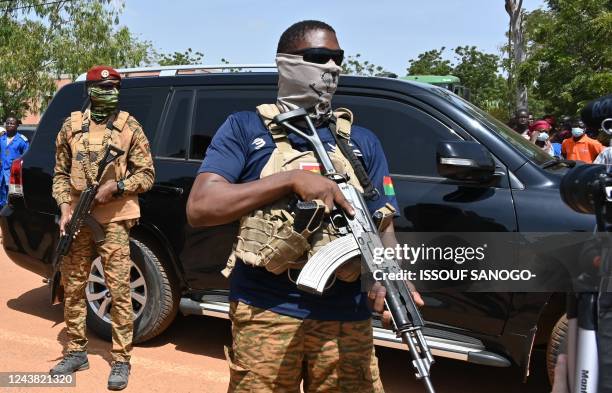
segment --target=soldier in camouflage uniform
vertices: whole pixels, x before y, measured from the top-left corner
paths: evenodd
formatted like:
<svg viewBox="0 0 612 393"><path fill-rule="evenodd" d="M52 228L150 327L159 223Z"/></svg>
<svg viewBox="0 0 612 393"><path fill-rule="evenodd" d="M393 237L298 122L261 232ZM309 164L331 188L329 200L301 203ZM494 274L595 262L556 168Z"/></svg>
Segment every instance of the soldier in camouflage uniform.
<svg viewBox="0 0 612 393"><path fill-rule="evenodd" d="M114 69L104 66L95 66L87 72L86 84L91 104L85 112L73 112L64 122L56 140L56 162L53 181L53 196L61 209L60 230L62 234L78 201L80 192L96 181L97 165L108 145L111 144L126 152L109 166L102 177L91 214L104 229L105 239L102 243L95 244L91 230L85 224L74 240L69 253L63 260L60 268L65 297L64 314L69 341L65 357L51 370L51 374L65 374L89 368L86 352L87 343L85 322L87 312L85 288L93 259L100 256L104 272L104 279L112 300L111 315L113 344L111 353L113 361L108 383L108 389L119 390L126 387L130 370L130 355L133 333L133 315L130 286L130 267L129 232L140 216L137 194L145 192L152 187L154 179L154 169L148 141L138 121L126 112L117 110L121 77Z"/></svg>
<svg viewBox="0 0 612 393"><path fill-rule="evenodd" d="M225 349L230 371L229 392L299 392L302 385L304 392L326 392L377 393L383 392L373 345L371 312L384 312L385 289L378 284L367 293L361 291L359 262L336 270L336 281L320 296L300 291L294 283L309 243L311 251L329 240L328 233L317 230L306 239L290 223L288 232L284 231L293 218L287 210L288 201L297 197L304 201L322 200L328 213L335 205L353 215L353 210L335 183L320 174L320 166L309 145L295 134L287 134L275 127L272 120L276 114L300 107L307 109L317 126L317 131L337 171L344 174L350 173L351 164L339 155L331 123L335 122L337 138L344 128L341 124L353 123L350 111L331 111L331 102L341 69L343 55L332 27L322 22L305 20L288 28L280 38L276 57L279 76L277 103L257 106L257 112L248 111L233 113L217 131L207 151L191 191L187 206L187 218L192 226L208 226L224 224L241 219L239 233L225 273L229 273L233 344ZM388 203L397 207L387 163L380 142L372 132L362 127L349 124L350 134L344 134L355 154L363 160L363 165L380 197L367 203L372 214ZM383 231L394 232L391 222ZM289 239L296 239L289 248Z"/></svg>

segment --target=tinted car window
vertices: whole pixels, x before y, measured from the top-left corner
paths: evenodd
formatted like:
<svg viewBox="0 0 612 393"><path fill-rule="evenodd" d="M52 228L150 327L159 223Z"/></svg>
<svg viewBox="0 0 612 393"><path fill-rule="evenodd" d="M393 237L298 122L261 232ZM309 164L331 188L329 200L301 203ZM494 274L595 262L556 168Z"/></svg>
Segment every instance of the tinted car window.
<svg viewBox="0 0 612 393"><path fill-rule="evenodd" d="M275 90L268 88L254 90L216 90L212 89L200 90L197 92L194 118L190 143L190 151L189 158L194 159L202 159L212 137L219 127L231 113L248 110L249 111L254 111L257 105L274 102L276 98L276 94Z"/></svg>
<svg viewBox="0 0 612 393"><path fill-rule="evenodd" d="M149 141L153 141L157 130L168 92L168 88L162 87L157 88L140 88L122 89L120 93L119 108L130 113L142 126L145 133Z"/></svg>
<svg viewBox="0 0 612 393"><path fill-rule="evenodd" d="M388 161L390 172L396 174L439 177L436 168L436 148L439 141L460 139L452 130L430 115L414 107L404 103L387 99L358 96L348 96L338 95L334 100L334 107L347 107L355 114L355 124L365 127L373 131L380 139Z"/></svg>
<svg viewBox="0 0 612 393"><path fill-rule="evenodd" d="M492 131L502 138L521 153L536 164L540 165L553 159L554 158L540 148L535 145L491 115L465 100L443 89L431 88L430 91L459 107L472 117L479 120L483 123Z"/></svg>
<svg viewBox="0 0 612 393"><path fill-rule="evenodd" d="M64 120L69 117L71 112L83 110L86 97L83 83L73 83L65 86L58 91L55 95L49 106L45 111L36 130L38 134L53 134L53 139L57 135Z"/></svg>
<svg viewBox="0 0 612 393"><path fill-rule="evenodd" d="M186 136L189 132L190 119L192 110L193 90L180 90L174 92L170 107L163 126L157 145L157 155L162 157L185 158L186 150Z"/></svg>

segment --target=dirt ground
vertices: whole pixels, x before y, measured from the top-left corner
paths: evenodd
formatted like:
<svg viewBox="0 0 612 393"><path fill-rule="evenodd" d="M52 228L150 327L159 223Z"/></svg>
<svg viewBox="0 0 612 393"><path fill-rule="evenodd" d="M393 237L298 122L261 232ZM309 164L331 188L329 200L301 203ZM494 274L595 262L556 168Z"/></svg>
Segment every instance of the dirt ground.
<svg viewBox="0 0 612 393"><path fill-rule="evenodd" d="M133 349L132 372L126 392L197 392L214 393L226 391L229 375L223 353L223 346L231 343L230 326L228 321L209 317L179 316L171 327L160 336ZM66 339L61 306L50 306L48 287L42 282L42 278L15 265L0 248L0 372L46 372L60 359L63 343ZM536 351L533 361L532 374L527 384L522 384L519 370L512 368L502 369L469 364L447 359L438 359L432 367L432 379L438 393L476 393L481 392L512 393L517 392L542 393L549 392L544 369L544 353ZM0 392L106 392L106 383L110 367L109 344L89 332L89 355L90 369L76 373L76 387L66 388L14 388L0 387ZM408 355L403 351L377 348L386 393L413 392L424 392L423 387L413 377Z"/></svg>

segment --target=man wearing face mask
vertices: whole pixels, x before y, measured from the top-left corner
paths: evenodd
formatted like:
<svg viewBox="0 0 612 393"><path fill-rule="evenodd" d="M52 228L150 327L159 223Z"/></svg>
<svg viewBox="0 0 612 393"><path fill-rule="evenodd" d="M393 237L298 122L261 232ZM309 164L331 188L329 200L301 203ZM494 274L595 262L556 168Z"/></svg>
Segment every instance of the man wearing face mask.
<svg viewBox="0 0 612 393"><path fill-rule="evenodd" d="M549 133L551 128L550 124L544 120L539 120L533 123L531 127L533 131L531 137L534 143L547 153L552 156L556 155L552 145L549 139L550 139Z"/></svg>
<svg viewBox="0 0 612 393"><path fill-rule="evenodd" d="M61 212L59 228L62 235L78 201L80 193L95 182L99 163L109 143L126 152L107 167L101 179L91 214L102 227L106 239L101 243L94 243L92 232L86 224L82 227L73 242L69 253L61 262L61 282L64 288L64 315L68 337L67 352L61 361L50 371L50 375L62 375L89 368L86 350L87 343L85 322L87 313L85 290L92 261L96 255L100 256L104 272L104 278L112 300L111 314L112 330L112 366L107 387L112 390L121 390L127 386L130 369L130 352L132 347L133 325L133 315L130 286L130 273L131 265L129 245L129 232L140 216L138 194L151 189L154 179L154 169L148 141L138 121L126 112L118 110L119 93L121 78L117 71L108 66L96 66L87 71L86 86L91 105L83 112L73 112L64 122L56 140L56 162L53 181L53 196L57 202Z"/></svg>
<svg viewBox="0 0 612 393"><path fill-rule="evenodd" d="M280 233L287 228L283 225L293 219L286 205L296 197L304 201L321 200L329 211L335 205L351 214L352 209L334 182L320 175L320 166L306 141L272 122L275 115L301 107L308 111L336 169L341 173L351 173L351 183L360 187L351 165L339 148L343 142L360 158L373 186L363 186L364 195L378 194L367 202L371 213L388 205L398 208L381 143L371 131L352 124L352 114L347 110L332 111L331 101L337 86L343 55L332 27L320 21L302 21L291 26L282 35L278 44L276 59L279 77L277 103L260 105L254 111L231 114L215 135L207 151L188 200L187 217L191 226L210 226L224 224L240 219L240 231L224 274L229 274L233 346L225 349L230 371L230 392L298 392L302 382L304 392L325 391L383 392L373 346L370 307L379 312L383 312L385 289L377 284L368 294L361 291L359 261L349 262L336 271L336 278L322 297L298 290L294 281L308 256L335 236L327 223L310 235L289 230L285 236L271 237L267 228ZM278 239L294 242L284 248L275 246ZM260 258L267 250L272 250L272 259ZM392 221L382 231L393 232ZM416 303L422 304L421 298L415 293Z"/></svg>
<svg viewBox="0 0 612 393"><path fill-rule="evenodd" d="M572 122L571 129L572 137L564 140L562 144L562 154L565 159L582 161L586 163L592 163L596 158L604 149L604 148L600 142L589 137L585 133L584 123L577 119Z"/></svg>

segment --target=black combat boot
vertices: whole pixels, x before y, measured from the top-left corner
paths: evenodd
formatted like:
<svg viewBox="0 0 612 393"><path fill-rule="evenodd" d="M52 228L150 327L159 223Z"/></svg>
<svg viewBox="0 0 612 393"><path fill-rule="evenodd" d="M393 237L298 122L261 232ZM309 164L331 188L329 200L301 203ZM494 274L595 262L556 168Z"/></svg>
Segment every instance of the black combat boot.
<svg viewBox="0 0 612 393"><path fill-rule="evenodd" d="M108 386L107 386L109 390L121 390L127 387L130 370L130 366L129 362L113 361L112 366L108 381Z"/></svg>
<svg viewBox="0 0 612 393"><path fill-rule="evenodd" d="M76 352L68 352L58 364L50 370L50 375L65 375L74 373L76 371L85 370L89 368L89 365L86 351L80 351Z"/></svg>

